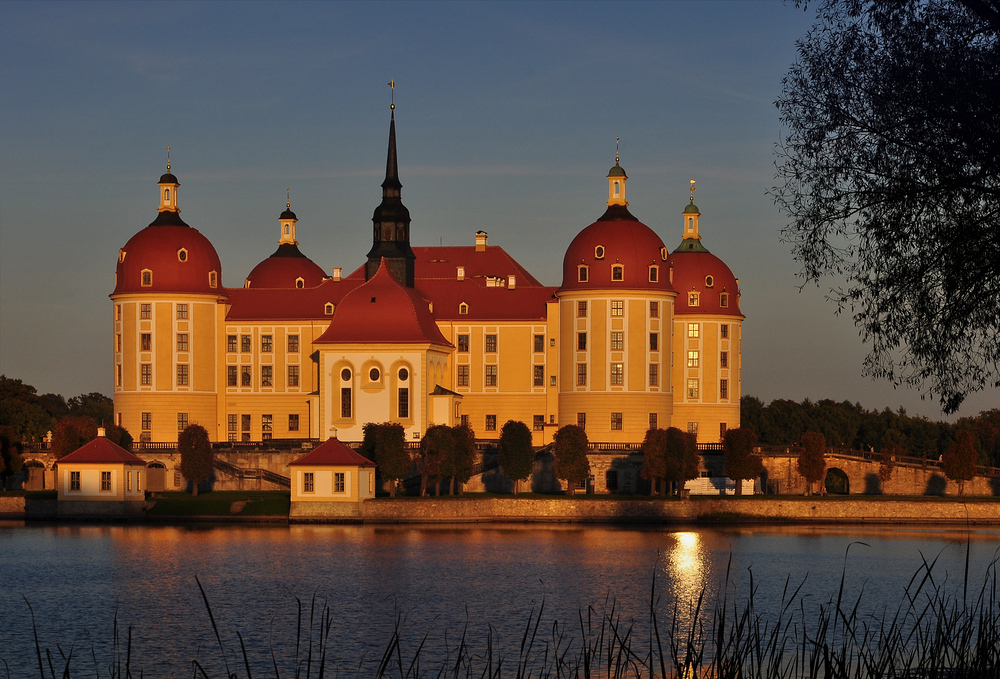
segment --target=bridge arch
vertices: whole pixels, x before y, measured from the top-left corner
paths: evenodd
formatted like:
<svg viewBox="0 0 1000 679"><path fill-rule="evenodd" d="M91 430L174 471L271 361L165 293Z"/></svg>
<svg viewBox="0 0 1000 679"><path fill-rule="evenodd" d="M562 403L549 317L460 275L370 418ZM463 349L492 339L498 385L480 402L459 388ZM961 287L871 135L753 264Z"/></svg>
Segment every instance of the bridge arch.
<svg viewBox="0 0 1000 679"><path fill-rule="evenodd" d="M825 481L824 481L827 494L848 495L851 493L851 483L850 478L846 472L838 467L831 467L827 469Z"/></svg>

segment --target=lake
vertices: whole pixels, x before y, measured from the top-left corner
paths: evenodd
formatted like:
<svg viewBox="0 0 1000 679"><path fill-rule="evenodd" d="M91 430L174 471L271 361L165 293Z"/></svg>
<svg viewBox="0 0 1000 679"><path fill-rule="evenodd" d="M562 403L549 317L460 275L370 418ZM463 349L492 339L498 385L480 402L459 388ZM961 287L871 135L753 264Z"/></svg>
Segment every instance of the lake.
<svg viewBox="0 0 1000 679"><path fill-rule="evenodd" d="M404 657L428 634L431 650L456 641L467 624L469 644L482 646L492 625L494 644L515 654L528 618L544 604L543 631L551 638L553 621L569 636L580 635L580 611L614 609L624 622L646 629L653 578L662 604L680 603L681 617L704 587L712 600L729 585L730 595L746 596L752 573L757 611L775 611L787 582L800 584L807 606L833 599L844 575L848 601L861 596L863 610L873 612L898 606L907 583L924 561L936 560L935 581L961 587L969 544L971 590L978 590L1000 547L1000 531L781 527L669 529L566 525L484 526L188 525L184 526L42 525L0 521L0 677L5 662L12 677L38 676L29 602L42 648L73 654L74 676L106 675L112 658L116 616L123 650L131 627L133 675L142 667L145 677L190 677L195 658L212 677L225 676L224 663L243 674L237 631L242 635L255 675L273 676L271 649L284 677L294 665L298 599L308 617L312 602L329 607L330 641L326 658L352 676L364 662L363 676L370 676L400 619ZM195 576L201 581L227 651L221 653Z"/></svg>

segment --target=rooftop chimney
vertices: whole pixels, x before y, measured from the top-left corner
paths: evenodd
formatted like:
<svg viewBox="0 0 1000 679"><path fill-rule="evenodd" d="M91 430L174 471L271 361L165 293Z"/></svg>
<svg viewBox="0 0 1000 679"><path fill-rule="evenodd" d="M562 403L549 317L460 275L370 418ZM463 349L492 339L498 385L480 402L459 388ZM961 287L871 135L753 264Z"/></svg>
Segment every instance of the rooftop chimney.
<svg viewBox="0 0 1000 679"><path fill-rule="evenodd" d="M342 267L333 267L333 281L340 281L342 274Z"/></svg>
<svg viewBox="0 0 1000 679"><path fill-rule="evenodd" d="M476 252L482 252L486 250L487 240L487 232L481 230L476 232Z"/></svg>
<svg viewBox="0 0 1000 679"><path fill-rule="evenodd" d="M106 429L103 427L99 427L97 431L97 436L100 437L106 437Z"/></svg>
<svg viewBox="0 0 1000 679"><path fill-rule="evenodd" d="M463 266L458 266L457 269L457 280L462 281L465 279L465 267Z"/></svg>
<svg viewBox="0 0 1000 679"><path fill-rule="evenodd" d="M508 277L508 281L507 285L508 289L512 290L515 289L516 277L515 275L509 275Z"/></svg>

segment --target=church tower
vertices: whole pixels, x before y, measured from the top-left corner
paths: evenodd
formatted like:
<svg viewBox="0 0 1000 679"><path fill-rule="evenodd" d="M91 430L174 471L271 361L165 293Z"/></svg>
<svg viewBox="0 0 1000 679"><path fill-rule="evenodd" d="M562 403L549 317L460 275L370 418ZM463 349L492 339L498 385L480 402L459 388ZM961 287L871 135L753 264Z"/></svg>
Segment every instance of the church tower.
<svg viewBox="0 0 1000 679"><path fill-rule="evenodd" d="M373 213L373 245L367 255L365 277L368 281L378 272L381 260L385 259L391 274L401 283L411 289L414 285L414 268L415 256L410 245L410 218L408 210L401 202L401 184L398 177L394 108L393 104L391 117L385 179L382 184L382 201Z"/></svg>

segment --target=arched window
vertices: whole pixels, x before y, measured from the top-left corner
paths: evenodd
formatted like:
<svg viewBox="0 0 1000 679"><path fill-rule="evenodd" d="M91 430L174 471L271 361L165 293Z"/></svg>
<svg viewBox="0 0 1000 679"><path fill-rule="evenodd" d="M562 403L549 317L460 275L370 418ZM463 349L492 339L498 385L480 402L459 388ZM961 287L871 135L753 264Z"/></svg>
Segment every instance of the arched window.
<svg viewBox="0 0 1000 679"><path fill-rule="evenodd" d="M152 285L152 271L148 269L141 270L141 285L144 287L148 287Z"/></svg>
<svg viewBox="0 0 1000 679"><path fill-rule="evenodd" d="M304 288L304 279L300 277L295 280L295 287L299 289Z"/></svg>
<svg viewBox="0 0 1000 679"><path fill-rule="evenodd" d="M463 302L464 303L460 303L459 310L460 315L464 315L468 314L469 307L468 304Z"/></svg>
<svg viewBox="0 0 1000 679"><path fill-rule="evenodd" d="M614 185L614 194L616 197L620 195L620 182L615 180Z"/></svg>
<svg viewBox="0 0 1000 679"><path fill-rule="evenodd" d="M170 194L170 189L168 188L166 189L165 190L165 200L168 204L169 203L171 199Z"/></svg>
<svg viewBox="0 0 1000 679"><path fill-rule="evenodd" d="M694 223L693 217L689 217L688 220L687 230L689 231L693 231L693 221Z"/></svg>
<svg viewBox="0 0 1000 679"><path fill-rule="evenodd" d="M334 305L331 303L327 303L325 306L324 311L326 315L332 315L334 312Z"/></svg>
<svg viewBox="0 0 1000 679"><path fill-rule="evenodd" d="M624 266L616 264L612 266L612 281L623 281L624 277Z"/></svg>
<svg viewBox="0 0 1000 679"><path fill-rule="evenodd" d="M286 224L284 227L284 232L287 236L290 232L290 225Z"/></svg>
<svg viewBox="0 0 1000 679"><path fill-rule="evenodd" d="M578 282L587 282L589 277L589 267L585 265L578 265Z"/></svg>
<svg viewBox="0 0 1000 679"><path fill-rule="evenodd" d="M649 267L648 278L649 282L658 282L658 267L654 265Z"/></svg>
<svg viewBox="0 0 1000 679"><path fill-rule="evenodd" d="M218 284L217 272L212 270L209 274L209 284L211 288L216 288Z"/></svg>

